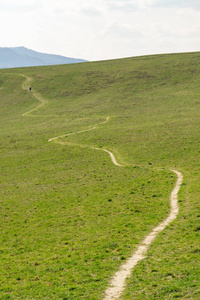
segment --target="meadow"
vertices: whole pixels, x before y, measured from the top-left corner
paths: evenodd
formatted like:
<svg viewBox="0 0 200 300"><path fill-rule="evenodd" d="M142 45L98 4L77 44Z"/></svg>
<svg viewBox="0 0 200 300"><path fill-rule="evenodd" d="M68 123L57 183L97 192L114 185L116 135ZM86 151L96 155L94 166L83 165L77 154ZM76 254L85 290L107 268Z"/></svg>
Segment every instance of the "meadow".
<svg viewBox="0 0 200 300"><path fill-rule="evenodd" d="M179 214L176 220L161 233L149 249L147 258L140 262L134 270L121 299L200 299L200 278L199 269L200 249L199 242L200 226L199 183L200 125L199 121L200 109L200 53L190 53L148 56L116 60L57 66L10 69L0 70L0 124L1 128L0 143L0 212L1 216L0 231L0 299L83 299L98 300L103 299L105 290L112 276L123 262L130 256L147 234L170 213L169 198L176 181L176 175L169 169L176 169L183 174L184 180L179 193ZM30 77L33 92L44 99L44 104L37 108L40 103L28 89L24 76ZM113 152L118 162L125 167L116 167L107 153L90 148L103 148ZM95 124L96 129L59 138L64 144L58 144L48 139L66 134L91 129Z"/></svg>

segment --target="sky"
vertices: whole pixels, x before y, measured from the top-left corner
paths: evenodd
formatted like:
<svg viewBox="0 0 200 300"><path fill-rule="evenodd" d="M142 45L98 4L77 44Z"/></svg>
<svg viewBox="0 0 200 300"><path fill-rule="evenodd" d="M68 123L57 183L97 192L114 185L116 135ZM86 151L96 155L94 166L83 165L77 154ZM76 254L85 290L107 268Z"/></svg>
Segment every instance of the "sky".
<svg viewBox="0 0 200 300"><path fill-rule="evenodd" d="M46 53L57 54L69 57L85 59L91 61L114 59L119 58L153 54L171 53L200 51L200 0L81 0L0 0L0 47L11 47L24 46L30 49Z"/></svg>

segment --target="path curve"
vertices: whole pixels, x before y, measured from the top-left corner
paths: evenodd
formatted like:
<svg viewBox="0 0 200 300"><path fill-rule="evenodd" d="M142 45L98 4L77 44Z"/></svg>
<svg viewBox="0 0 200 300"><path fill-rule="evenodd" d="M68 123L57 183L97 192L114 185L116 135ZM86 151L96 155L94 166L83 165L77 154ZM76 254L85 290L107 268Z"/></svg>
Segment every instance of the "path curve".
<svg viewBox="0 0 200 300"><path fill-rule="evenodd" d="M35 111L36 111L46 104L48 103L48 101L42 97L42 96L37 93L33 91L30 94L34 96L35 98L39 100L40 104L36 106L36 107L22 114L22 116L29 116L27 115L31 116L30 114ZM22 84L22 88L27 91L29 91L30 84L32 80L32 78L24 74L10 73L5 73L8 75L20 76L24 78L25 78L25 80Z"/></svg>
<svg viewBox="0 0 200 300"><path fill-rule="evenodd" d="M105 296L103 300L115 300L119 299L125 288L125 283L126 279L130 276L133 269L139 262L145 258L147 253L148 249L159 233L165 229L172 221L176 219L179 211L178 202L178 193L182 183L183 175L179 171L175 170L170 170L177 175L177 181L175 186L171 193L170 198L170 202L171 210L169 216L162 222L158 226L154 228L150 234L146 236L142 243L138 247L131 257L125 262L115 274L111 280L109 287L105 290ZM60 144L71 144L69 143L63 143L60 139L68 136L85 132L95 130L98 125L104 124L110 120L108 116L104 122L91 126L92 128L71 133L51 138L48 140L49 142L53 141ZM80 144L76 146L84 147L88 147L92 149L99 150L103 151L109 154L114 165L119 167L123 167L123 165L119 164L116 159L113 153L106 149L89 146L81 145ZM35 92L31 93L41 102L37 107L23 114L25 116L37 110L47 103L48 101L44 99L39 95L38 96ZM31 79L27 76L19 74L27 79L22 86L25 90L27 88L26 84L30 83Z"/></svg>
<svg viewBox="0 0 200 300"><path fill-rule="evenodd" d="M171 193L170 198L170 206L171 208L169 216L156 227L152 231L149 235L147 235L140 245L139 245L137 249L133 254L120 268L115 274L111 280L109 287L105 290L105 296L103 300L117 300L122 294L125 288L125 283L126 279L130 276L134 268L139 262L145 258L148 250L150 246L156 238L158 234L166 228L172 221L176 219L179 211L178 204L178 193L182 183L183 175L179 172L175 170L170 170L177 175L177 181L175 186ZM59 140L61 138L76 134L76 133L80 133L96 129L97 124L95 127L85 130L75 132L63 135L49 139L49 141L53 141L63 145L71 145L83 147L88 147L94 150L100 150L105 152L109 154L114 165L119 167L123 167L123 165L119 164L116 159L113 153L107 149L99 148L77 144L66 143ZM110 117L108 117L105 122L99 124L99 125L104 123L108 121Z"/></svg>
<svg viewBox="0 0 200 300"><path fill-rule="evenodd" d="M104 149L98 148L94 148L94 149L103 151L109 154L114 165L121 167L123 167L123 165L119 164L116 159L114 155L111 151Z"/></svg>
<svg viewBox="0 0 200 300"><path fill-rule="evenodd" d="M40 95L33 91L31 93L35 98L39 100L40 104L38 105L34 108L22 114L22 116L26 116L31 114L32 113L36 111L42 107L49 102ZM22 88L25 90L29 89L30 83L32 80L33 79L25 75L21 74L19 75L22 76L26 78L25 82L22 84Z"/></svg>
<svg viewBox="0 0 200 300"><path fill-rule="evenodd" d="M110 151L106 149L89 146L87 145L75 144L67 142L67 143L60 141L60 138L63 138L68 136L77 134L81 133L86 132L97 129L97 126L104 124L109 121L110 117L107 117L105 121L101 123L95 125L94 127L90 126L91 128L75 132L62 135L51 138L48 140L49 142L54 141L56 143L64 145L73 145L81 147L85 147L89 148L93 150L96 150L103 151L109 154L112 162L113 162L114 165L121 167L123 167L123 165L119 164L116 159L113 153Z"/></svg>
<svg viewBox="0 0 200 300"><path fill-rule="evenodd" d="M179 210L178 205L178 193L182 183L183 175L179 172L175 170L170 170L177 175L178 178L175 186L171 193L170 200L171 210L169 216L155 228L153 230L150 234L146 236L142 243L141 243L137 249L129 259L121 266L119 271L114 275L110 283L110 285L105 292L104 300L115 300L119 298L124 290L125 286L125 280L130 276L133 269L138 263L140 261L146 257L147 250L152 243L160 232L164 230L166 226L168 226L172 221L176 219Z"/></svg>
<svg viewBox="0 0 200 300"><path fill-rule="evenodd" d="M49 142L53 141L55 142L61 138L67 137L68 136L77 134L90 131L93 130L95 130L97 126L102 125L100 124L104 124L109 121L110 117L108 116L105 121L102 122L98 124L92 125L94 126L88 126L93 128L91 128L79 131L66 134L58 136L51 138L48 140Z"/></svg>

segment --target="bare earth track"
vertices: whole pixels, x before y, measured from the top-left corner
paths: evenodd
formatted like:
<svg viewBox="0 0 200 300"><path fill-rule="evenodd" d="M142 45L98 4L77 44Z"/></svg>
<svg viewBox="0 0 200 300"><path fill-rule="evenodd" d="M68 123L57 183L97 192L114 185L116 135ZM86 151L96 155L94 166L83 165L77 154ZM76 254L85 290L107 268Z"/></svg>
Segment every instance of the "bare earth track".
<svg viewBox="0 0 200 300"><path fill-rule="evenodd" d="M48 103L48 101L44 99L41 95L39 95L34 92L32 92L33 96L39 100L40 104L31 110L21 115L23 116L32 115L30 114L36 111L42 107L46 104ZM25 77L26 79L22 86L25 91L29 86L32 79L29 77L22 74L19 76Z"/></svg>
<svg viewBox="0 0 200 300"><path fill-rule="evenodd" d="M170 206L171 208L169 216L162 222L158 226L154 228L150 234L145 237L145 238L132 255L120 268L114 275L111 280L109 287L105 290L105 296L103 300L114 300L119 299L123 292L125 288L125 282L128 277L130 277L131 273L136 265L145 258L147 253L148 249L155 239L159 233L165 229L171 222L175 220L177 216L179 211L178 204L178 193L182 183L183 177L181 173L175 170L170 170L177 175L177 181L175 186L171 193L170 200ZM68 142L64 142L61 139L71 135L78 134L89 131L97 129L97 126L107 123L111 117L107 117L107 119L103 122L89 127L88 129L66 134L51 138L47 141L52 142L64 145L75 145L81 147L86 147L90 148L94 150L100 150L105 152L109 154L114 165L121 167L125 167L118 163L113 153L107 149L99 148L77 144L72 144ZM32 91L32 95L36 98L41 102L38 106L31 110L23 114L23 116L31 116L31 114L39 109L43 106L49 102L44 99L38 94ZM26 90L32 79L24 75L19 75L27 78L22 86Z"/></svg>
<svg viewBox="0 0 200 300"><path fill-rule="evenodd" d="M178 175L178 179L170 197L171 211L168 217L155 228L153 230L150 234L146 236L146 237L133 254L120 268L120 269L113 277L111 281L110 285L106 291L104 300L110 300L119 299L125 287L125 280L130 276L133 269L138 263L141 260L145 258L148 249L159 233L164 230L166 226L170 224L176 218L178 214L178 201L177 197L182 181L183 177L181 173L175 170L170 170Z"/></svg>

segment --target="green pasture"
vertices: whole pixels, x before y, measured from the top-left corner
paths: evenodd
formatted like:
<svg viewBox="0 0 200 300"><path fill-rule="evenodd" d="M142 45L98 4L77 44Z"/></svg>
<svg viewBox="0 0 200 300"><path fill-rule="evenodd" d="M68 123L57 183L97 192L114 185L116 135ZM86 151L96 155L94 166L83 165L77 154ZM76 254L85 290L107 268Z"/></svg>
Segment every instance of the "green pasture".
<svg viewBox="0 0 200 300"><path fill-rule="evenodd" d="M179 214L176 220L161 233L149 249L147 258L140 262L134 270L121 299L200 299L200 275L199 271L200 249L199 243L200 225L199 183L200 155L200 52L192 53L150 56L69 65L0 70L0 176L0 256L0 299L58 299L67 300L78 299L102 300L111 277L119 267L133 252L148 233L167 217L170 210L169 198L176 181L176 175L169 169L176 169L184 175L184 181L179 193ZM108 153L91 148L102 148L113 152L117 160L124 167L118 167L113 164ZM51 138L74 132L78 133L59 139L63 145L47 141ZM29 93L27 84L23 90L25 76L31 77L31 85L34 93ZM35 98L34 92L45 100L45 105L33 110L41 103ZM79 133L78 131L90 129L95 125L97 129ZM31 110L35 111L24 116L22 115ZM102 124L110 116L109 121Z"/></svg>

